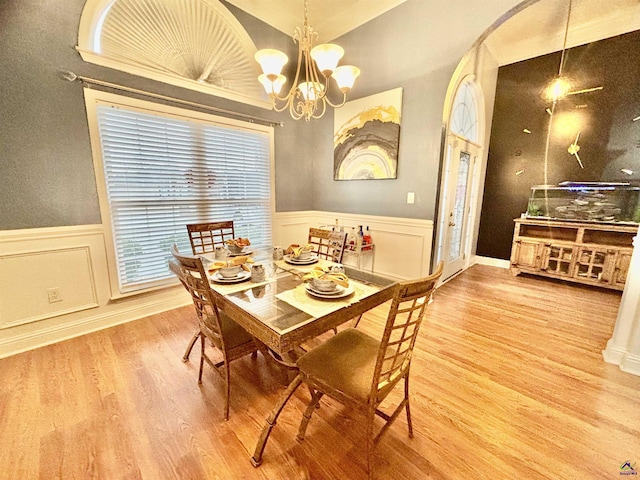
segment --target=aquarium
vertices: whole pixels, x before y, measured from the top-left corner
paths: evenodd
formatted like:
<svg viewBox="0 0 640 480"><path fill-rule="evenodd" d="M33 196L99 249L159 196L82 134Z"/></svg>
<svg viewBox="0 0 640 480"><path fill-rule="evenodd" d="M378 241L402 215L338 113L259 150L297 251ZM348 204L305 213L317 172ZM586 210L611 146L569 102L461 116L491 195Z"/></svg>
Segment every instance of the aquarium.
<svg viewBox="0 0 640 480"><path fill-rule="evenodd" d="M589 183L563 182L556 186L548 185L532 186L527 210L526 217L595 222L620 223L640 223L640 187L625 183Z"/></svg>

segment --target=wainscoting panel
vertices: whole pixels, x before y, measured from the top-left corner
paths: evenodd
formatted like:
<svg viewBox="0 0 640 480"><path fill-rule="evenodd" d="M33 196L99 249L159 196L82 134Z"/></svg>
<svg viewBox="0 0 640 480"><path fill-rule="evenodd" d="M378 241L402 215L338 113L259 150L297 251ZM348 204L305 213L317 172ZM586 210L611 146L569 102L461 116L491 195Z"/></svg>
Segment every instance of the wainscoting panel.
<svg viewBox="0 0 640 480"><path fill-rule="evenodd" d="M433 235L433 221L427 220L347 214L329 212L305 211L276 213L274 224L274 239L285 247L292 243L305 243L309 227L332 226L338 221L338 228L343 228L348 232L359 225L368 226L375 248L373 263L373 271L396 279L418 278L429 274ZM361 267L369 269L371 265L369 255L363 255ZM345 258L345 264L354 264L354 259L349 256Z"/></svg>
<svg viewBox="0 0 640 480"><path fill-rule="evenodd" d="M173 286L131 296L114 301L110 299L110 285L103 228L100 224L10 231L0 231L0 357L4 357L182 306L190 303L190 297L178 282ZM368 225L376 247L373 268L375 272L397 279L415 278L429 274L433 228L432 221L311 211L275 213L273 229L274 242L285 247L292 243L306 243L309 227L333 224L337 218L341 227ZM58 288L60 301L50 303L48 293L50 288Z"/></svg>
<svg viewBox="0 0 640 480"><path fill-rule="evenodd" d="M0 328L7 328L48 318L97 307L98 303L95 280L93 273L89 246L85 245L80 247L39 251L0 256L0 298L11 300L0 303Z"/></svg>
<svg viewBox="0 0 640 480"><path fill-rule="evenodd" d="M184 288L177 283L173 286L116 301L111 301L104 235L101 224L8 231L0 231L0 358L144 317L190 303L190 299ZM57 287L60 300L50 303L48 291Z"/></svg>

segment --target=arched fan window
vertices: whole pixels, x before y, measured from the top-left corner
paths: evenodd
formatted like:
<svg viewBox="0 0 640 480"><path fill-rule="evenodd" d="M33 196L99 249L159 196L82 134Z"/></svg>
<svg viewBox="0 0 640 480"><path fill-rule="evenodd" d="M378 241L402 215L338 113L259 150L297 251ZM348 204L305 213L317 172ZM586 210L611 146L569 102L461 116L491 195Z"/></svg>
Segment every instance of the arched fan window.
<svg viewBox="0 0 640 480"><path fill-rule="evenodd" d="M459 87L454 101L451 118L451 123L450 127L452 132L462 137L474 142L479 143L478 136L478 109L474 94L474 87L471 80L465 80Z"/></svg>
<svg viewBox="0 0 640 480"><path fill-rule="evenodd" d="M253 57L256 51L255 45L240 23L218 0L87 0L80 21L77 49L85 61L101 65L168 83L271 109L270 104L263 95L262 89L256 79L260 72Z"/></svg>

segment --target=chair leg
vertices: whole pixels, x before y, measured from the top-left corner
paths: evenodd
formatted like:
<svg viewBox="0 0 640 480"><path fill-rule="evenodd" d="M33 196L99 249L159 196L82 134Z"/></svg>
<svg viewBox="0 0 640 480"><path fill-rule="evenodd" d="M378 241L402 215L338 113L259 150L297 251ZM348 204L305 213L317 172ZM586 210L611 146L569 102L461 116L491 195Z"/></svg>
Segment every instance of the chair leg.
<svg viewBox="0 0 640 480"><path fill-rule="evenodd" d="M199 330L194 334L188 345L184 355L182 359L184 361L182 362L187 362L194 345L198 338L201 334Z"/></svg>
<svg viewBox="0 0 640 480"><path fill-rule="evenodd" d="M358 325L361 320L363 315L362 314L355 319L353 325L352 323L352 328L357 328Z"/></svg>
<svg viewBox="0 0 640 480"><path fill-rule="evenodd" d="M268 417L264 426L257 444L255 448L253 456L251 458L251 462L254 467L260 466L262 462L262 455L265 447L270 435L271 431L276 424L278 418L285 405L302 382L302 376L298 375L289 385Z"/></svg>
<svg viewBox="0 0 640 480"><path fill-rule="evenodd" d="M229 362L225 359L224 363L225 397L225 421L228 421L229 417L229 408L230 386L230 369Z"/></svg>
<svg viewBox="0 0 640 480"><path fill-rule="evenodd" d="M324 394L320 390L315 390L309 403L304 413L299 427L299 431L297 435L297 441L301 443L304 439L306 429L311 418L313 412L318 405L321 398Z"/></svg>
<svg viewBox="0 0 640 480"><path fill-rule="evenodd" d="M371 480L372 478L372 457L374 446L374 431L373 429L374 425L375 409L369 412L367 418L367 426L366 430L367 440L367 447L366 451L367 457L367 469L368 479Z"/></svg>
<svg viewBox="0 0 640 480"><path fill-rule="evenodd" d="M409 438L413 438L413 431L411 417L409 397L409 376L408 373L405 377L405 384L404 382L405 390L405 398L406 402L405 406L406 410L407 421L409 433Z"/></svg>
<svg viewBox="0 0 640 480"><path fill-rule="evenodd" d="M202 385L203 364L204 364L205 354L205 337L204 335L200 335L201 345L201 351L200 362L199 371L198 384Z"/></svg>

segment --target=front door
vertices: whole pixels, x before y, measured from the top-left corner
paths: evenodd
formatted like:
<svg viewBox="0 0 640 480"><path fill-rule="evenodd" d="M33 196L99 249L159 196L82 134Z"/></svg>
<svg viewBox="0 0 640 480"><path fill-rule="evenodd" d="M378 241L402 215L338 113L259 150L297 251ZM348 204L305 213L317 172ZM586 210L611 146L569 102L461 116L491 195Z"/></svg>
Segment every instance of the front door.
<svg viewBox="0 0 640 480"><path fill-rule="evenodd" d="M471 238L469 226L471 190L474 177L474 169L478 156L478 147L472 143L458 137L451 135L448 144L445 206L443 210L444 216L441 223L442 233L442 258L445 263L442 279L446 279L467 267L467 257Z"/></svg>

